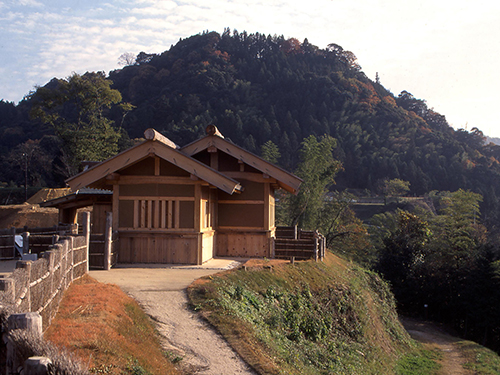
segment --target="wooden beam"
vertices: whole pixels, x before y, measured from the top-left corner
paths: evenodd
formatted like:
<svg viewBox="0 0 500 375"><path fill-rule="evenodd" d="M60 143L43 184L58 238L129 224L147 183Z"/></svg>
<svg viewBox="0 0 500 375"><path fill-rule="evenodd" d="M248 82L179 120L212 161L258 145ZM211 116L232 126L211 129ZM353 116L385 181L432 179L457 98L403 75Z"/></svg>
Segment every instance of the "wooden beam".
<svg viewBox="0 0 500 375"><path fill-rule="evenodd" d="M119 186L120 185L117 184L113 185L113 196L112 203L113 221L112 225L114 230L117 230L119 226Z"/></svg>
<svg viewBox="0 0 500 375"><path fill-rule="evenodd" d="M265 204L265 200L219 200L218 203L221 204L235 204L254 205L263 205Z"/></svg>
<svg viewBox="0 0 500 375"><path fill-rule="evenodd" d="M175 201L175 222L174 226L176 230L177 229L180 227L180 201L176 200L178 201Z"/></svg>
<svg viewBox="0 0 500 375"><path fill-rule="evenodd" d="M135 200L134 203L134 210L133 227L135 228L139 228L139 208L140 210L139 200Z"/></svg>
<svg viewBox="0 0 500 375"><path fill-rule="evenodd" d="M200 185L196 185L198 186L195 186L194 197L195 201L194 202L194 221L195 219L194 227L195 231L200 232L201 232L202 224L202 215L201 202L201 198L202 194Z"/></svg>
<svg viewBox="0 0 500 375"><path fill-rule="evenodd" d="M168 211L167 224L167 228L170 229L172 228L173 222L173 201L168 201Z"/></svg>
<svg viewBox="0 0 500 375"><path fill-rule="evenodd" d="M66 180L67 184L71 187L72 191L74 191L87 186L105 177L109 174L117 171L126 166L130 165L147 157L150 149L148 142L144 142L123 152L108 160L97 165Z"/></svg>
<svg viewBox="0 0 500 375"><path fill-rule="evenodd" d="M140 203L140 228L145 228L146 226L146 202L145 200L141 200Z"/></svg>
<svg viewBox="0 0 500 375"><path fill-rule="evenodd" d="M112 181L115 183L122 185L131 185L154 184L161 184L192 185L199 182L193 180L189 177L165 176L141 176L131 175L129 176L121 176L119 181Z"/></svg>
<svg viewBox="0 0 500 375"><path fill-rule="evenodd" d="M120 174L118 173L112 173L106 176L106 180L110 180L117 181L120 179Z"/></svg>
<svg viewBox="0 0 500 375"><path fill-rule="evenodd" d="M234 179L239 181L242 180L246 180L254 182L265 183L277 183L276 179L272 178L264 178L263 174L259 173L242 172L232 171L227 171L229 172L224 171L223 173L227 176Z"/></svg>
<svg viewBox="0 0 500 375"><path fill-rule="evenodd" d="M193 175L215 186L229 194L231 194L241 189L241 185L236 181L224 175L202 163L162 143L155 143L151 141L146 141L98 165L67 180L66 181L74 192L83 187L91 185L104 178L108 175L146 158L152 153ZM123 178L124 176L120 176L120 183ZM159 178L161 176L153 176Z"/></svg>
<svg viewBox="0 0 500 375"><path fill-rule="evenodd" d="M160 226L160 205L161 205L160 201L157 200L153 202L154 208L154 213L153 228L159 228Z"/></svg>
<svg viewBox="0 0 500 375"><path fill-rule="evenodd" d="M146 227L151 228L153 228L153 224L152 226L154 214L153 209L153 201L151 200L147 200L149 201L144 201L146 202L147 216L147 220Z"/></svg>
<svg viewBox="0 0 500 375"><path fill-rule="evenodd" d="M210 154L210 165L213 169L217 170L219 169L218 162L218 154L217 152L213 152L211 153Z"/></svg>
<svg viewBox="0 0 500 375"><path fill-rule="evenodd" d="M162 143L174 149L178 149L181 148L172 141L163 135L152 128L148 128L144 133L144 137L148 140L157 141Z"/></svg>
<svg viewBox="0 0 500 375"><path fill-rule="evenodd" d="M227 193L232 194L237 190L241 190L241 185L236 181L227 177L202 163L177 151L168 148L162 147L156 149L156 154L166 160L205 181L216 186Z"/></svg>
<svg viewBox="0 0 500 375"><path fill-rule="evenodd" d="M168 204L166 200L162 200L161 203L161 228L166 228L167 226L167 206Z"/></svg>
<svg viewBox="0 0 500 375"><path fill-rule="evenodd" d="M217 136L207 136L182 148L181 151L187 155L191 156L211 146L215 146L218 150L222 151L270 176L276 179L284 189L296 195L302 180L296 176L276 166L232 143L224 139Z"/></svg>
<svg viewBox="0 0 500 375"><path fill-rule="evenodd" d="M165 197L165 198L154 196L120 196L120 200L149 200L153 198L156 200L168 200L189 201L193 201L196 199L192 196L182 197Z"/></svg>
<svg viewBox="0 0 500 375"><path fill-rule="evenodd" d="M264 187L264 228L269 229L270 229L270 199L271 191L270 184L265 182Z"/></svg>
<svg viewBox="0 0 500 375"><path fill-rule="evenodd" d="M155 155L154 157L155 163L155 170L154 172L155 176L160 176L160 163L161 159Z"/></svg>

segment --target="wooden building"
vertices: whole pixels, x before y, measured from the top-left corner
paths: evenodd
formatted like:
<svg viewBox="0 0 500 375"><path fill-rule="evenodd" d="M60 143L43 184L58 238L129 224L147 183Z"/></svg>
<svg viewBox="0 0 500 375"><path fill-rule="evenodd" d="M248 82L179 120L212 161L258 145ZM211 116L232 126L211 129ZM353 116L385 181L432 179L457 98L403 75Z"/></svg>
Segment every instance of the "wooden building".
<svg viewBox="0 0 500 375"><path fill-rule="evenodd" d="M271 257L273 241L275 234L275 189L282 188L295 195L301 182L299 178L224 139L215 126L209 126L205 137L181 148L152 128L145 131L145 141L67 180L74 193L84 188L104 189L112 191L109 202L95 200L91 202L98 210L93 213L93 222L100 222L107 209L113 212L113 229L119 232L118 262L202 264L214 257ZM75 203L59 204L60 218L66 222L76 222L76 208L82 205Z"/></svg>

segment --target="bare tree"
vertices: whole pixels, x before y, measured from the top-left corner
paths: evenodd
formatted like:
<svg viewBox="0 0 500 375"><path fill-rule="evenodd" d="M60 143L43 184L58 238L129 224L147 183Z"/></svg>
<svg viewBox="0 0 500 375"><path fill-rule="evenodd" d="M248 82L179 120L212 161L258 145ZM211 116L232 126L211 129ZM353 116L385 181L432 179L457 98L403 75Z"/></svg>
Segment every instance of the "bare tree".
<svg viewBox="0 0 500 375"><path fill-rule="evenodd" d="M136 55L130 52L125 52L120 56L118 60L118 64L121 66L128 66L135 65L136 63Z"/></svg>

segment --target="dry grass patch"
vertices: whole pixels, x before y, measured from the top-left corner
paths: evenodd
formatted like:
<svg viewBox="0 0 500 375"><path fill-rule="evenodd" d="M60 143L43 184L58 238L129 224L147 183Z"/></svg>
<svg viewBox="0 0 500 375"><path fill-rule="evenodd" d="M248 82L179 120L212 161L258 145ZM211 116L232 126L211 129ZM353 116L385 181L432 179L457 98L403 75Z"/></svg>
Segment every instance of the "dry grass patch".
<svg viewBox="0 0 500 375"><path fill-rule="evenodd" d="M46 339L59 346L67 348L89 366L91 372L114 374L179 374L174 366L166 357L163 351L156 331L149 317L145 315L135 300L129 297L115 285L99 283L86 274L82 279L75 281L65 293L59 311L45 335Z"/></svg>

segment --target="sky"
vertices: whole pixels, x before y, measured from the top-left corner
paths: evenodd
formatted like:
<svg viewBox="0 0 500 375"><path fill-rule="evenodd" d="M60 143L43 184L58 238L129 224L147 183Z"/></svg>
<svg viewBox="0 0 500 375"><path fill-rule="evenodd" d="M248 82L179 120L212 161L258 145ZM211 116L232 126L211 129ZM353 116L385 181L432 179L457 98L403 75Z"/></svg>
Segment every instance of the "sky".
<svg viewBox="0 0 500 375"><path fill-rule="evenodd" d="M322 49L333 42L356 55L364 73L373 80L378 72L381 83L395 95L405 90L418 99L425 99L429 107L444 115L454 128L479 128L487 136L500 137L500 123L496 107L500 102L500 90L495 86L499 83L500 53L500 2L488 0L422 0L416 1L396 0L127 0L0 0L0 99L17 103L37 85L43 85L54 77L66 78L73 73L83 74L87 71L109 71L120 68L118 61L123 53L162 53L183 38L206 31L223 32L226 27L237 30L305 39Z"/></svg>

